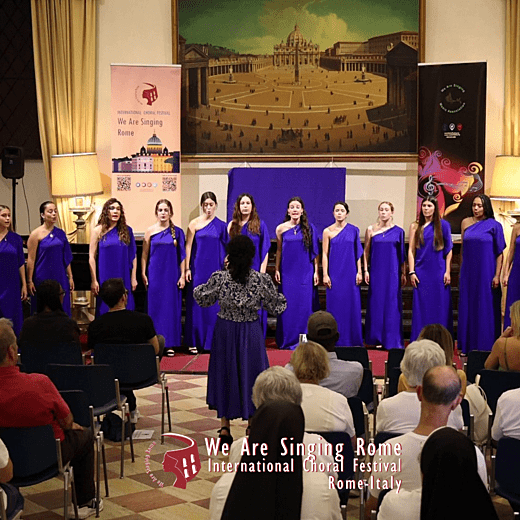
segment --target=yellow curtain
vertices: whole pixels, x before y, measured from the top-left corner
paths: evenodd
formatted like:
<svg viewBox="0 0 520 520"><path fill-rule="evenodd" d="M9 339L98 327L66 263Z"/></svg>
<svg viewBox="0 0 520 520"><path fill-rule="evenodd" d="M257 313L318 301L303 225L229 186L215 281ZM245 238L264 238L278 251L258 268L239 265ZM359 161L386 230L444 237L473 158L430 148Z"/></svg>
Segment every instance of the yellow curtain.
<svg viewBox="0 0 520 520"><path fill-rule="evenodd" d="M40 136L44 163L49 189L51 185L51 177L50 164L52 155L59 154L89 152L95 152L96 33L96 0L31 0L34 56ZM69 198L56 198L61 224L67 234L75 229L72 216L69 210Z"/></svg>
<svg viewBox="0 0 520 520"><path fill-rule="evenodd" d="M520 0L507 0L506 23L506 65L505 88L505 121L504 144L504 153L507 155L520 155Z"/></svg>

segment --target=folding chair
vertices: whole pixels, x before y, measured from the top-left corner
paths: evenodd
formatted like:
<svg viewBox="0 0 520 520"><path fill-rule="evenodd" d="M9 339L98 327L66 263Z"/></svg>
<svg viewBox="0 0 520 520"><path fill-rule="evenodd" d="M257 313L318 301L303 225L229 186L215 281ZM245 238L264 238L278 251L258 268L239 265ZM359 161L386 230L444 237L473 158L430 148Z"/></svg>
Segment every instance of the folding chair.
<svg viewBox="0 0 520 520"><path fill-rule="evenodd" d="M13 465L14 476L10 483L16 487L28 487L48 480L60 474L64 476L64 519L68 520L69 516L68 506L69 500L69 488L72 487L72 497L76 520L78 516L78 511L74 481L73 468L68 464L62 465L61 442L54 438L54 433L51 424L47 425L25 428L0 428L0 437L8 449Z"/></svg>
<svg viewBox="0 0 520 520"><path fill-rule="evenodd" d="M339 359L347 361L356 361L362 364L364 368L368 369L372 371L372 362L369 358L367 349L364 347L349 347L337 346L335 350L338 358Z"/></svg>
<svg viewBox="0 0 520 520"><path fill-rule="evenodd" d="M358 396L355 396L347 398L354 422L354 426L357 437L363 437L366 441L369 436L368 417L368 412L364 409L363 405L363 401Z"/></svg>
<svg viewBox="0 0 520 520"><path fill-rule="evenodd" d="M485 369L480 372L480 377L479 384L486 394L488 404L494 416L496 410L496 406L498 399L505 391L520 387L520 372L509 372L494 370L489 370Z"/></svg>
<svg viewBox="0 0 520 520"><path fill-rule="evenodd" d="M100 490L100 467L101 453L103 453L103 461L106 496L109 497L108 488L108 483L106 463L103 441L103 431L96 432L93 414L93 407L89 405L86 393L82 390L61 390L60 394L68 405L71 412L73 414L74 422L85 428L90 428L96 441L96 518L99 518Z"/></svg>
<svg viewBox="0 0 520 520"><path fill-rule="evenodd" d="M36 372L46 374L46 369L48 364L55 363L78 365L84 364L80 343L58 343L41 341L37 343L25 342L20 346L21 352L21 360L24 366L24 371L28 373Z"/></svg>
<svg viewBox="0 0 520 520"><path fill-rule="evenodd" d="M399 379L401 374L401 370L399 366L397 367L393 367L389 369L387 382L385 386L385 398L394 396L398 394L398 389Z"/></svg>
<svg viewBox="0 0 520 520"><path fill-rule="evenodd" d="M125 422L129 421L129 414L125 396L120 396L119 381L115 379L112 367L107 365L72 365L50 364L48 368L48 375L59 390L81 390L85 392L89 404L92 408L91 424L95 424L94 419L116 410L120 411L123 419L121 441L121 461L120 478L124 478L124 466ZM132 436L130 436L130 445L132 461L135 462ZM106 464L104 445L102 442L101 448L104 464ZM108 487L105 470L105 488L108 497Z"/></svg>
<svg viewBox="0 0 520 520"><path fill-rule="evenodd" d="M466 362L464 362L463 367L464 372L466 372L468 383L475 383L476 375L484 369L484 365L491 351L483 351L473 350L468 353Z"/></svg>
<svg viewBox="0 0 520 520"><path fill-rule="evenodd" d="M504 437L499 440L496 455L492 455L492 465L491 476L492 480L491 487L498 495L508 500L515 513L520 511L520 480L518 477L518 470L520 463L520 440L512 438Z"/></svg>
<svg viewBox="0 0 520 520"><path fill-rule="evenodd" d="M388 354L387 361L385 361L385 391L384 395L388 398L388 389L389 379L391 372L393 368L400 368L400 364L404 356L405 349L399 349L396 348L388 350Z"/></svg>
<svg viewBox="0 0 520 520"><path fill-rule="evenodd" d="M401 433L387 432L383 431L377 433L374 439L374 444L377 449L381 443L382 444L393 438L403 435Z"/></svg>
<svg viewBox="0 0 520 520"><path fill-rule="evenodd" d="M9 484L0 484L0 488L5 492L8 500L8 509L6 510L3 500L0 500L0 520L18 520L20 519L24 504L24 499L18 489L13 486Z"/></svg>
<svg viewBox="0 0 520 520"><path fill-rule="evenodd" d="M99 344L94 347L94 358L96 364L107 364L112 366L115 377L120 381L120 388L122 392L144 388L157 384L161 384L162 398L161 444L164 443L165 406L168 414L169 431L172 431L168 389L166 375L160 372L159 358L155 354L153 346L147 343L145 344Z"/></svg>
<svg viewBox="0 0 520 520"><path fill-rule="evenodd" d="M474 416L470 412L470 407L468 399L463 399L460 404L462 411L464 425L464 429L467 436L474 442Z"/></svg>

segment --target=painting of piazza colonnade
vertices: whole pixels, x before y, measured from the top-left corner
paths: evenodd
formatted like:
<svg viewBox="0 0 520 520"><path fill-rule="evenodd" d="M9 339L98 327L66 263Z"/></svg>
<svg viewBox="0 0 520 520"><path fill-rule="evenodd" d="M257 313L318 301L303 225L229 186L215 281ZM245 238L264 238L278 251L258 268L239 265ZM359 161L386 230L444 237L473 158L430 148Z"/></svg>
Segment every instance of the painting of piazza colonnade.
<svg viewBox="0 0 520 520"><path fill-rule="evenodd" d="M334 157L353 154L412 154L417 152L417 66L420 49L418 0L386 0L375 2L356 0L329 0L325 2L304 4L296 0L252 0L248 2L229 0L179 0L179 60L182 65L182 152L187 155L310 156L329 154Z"/></svg>

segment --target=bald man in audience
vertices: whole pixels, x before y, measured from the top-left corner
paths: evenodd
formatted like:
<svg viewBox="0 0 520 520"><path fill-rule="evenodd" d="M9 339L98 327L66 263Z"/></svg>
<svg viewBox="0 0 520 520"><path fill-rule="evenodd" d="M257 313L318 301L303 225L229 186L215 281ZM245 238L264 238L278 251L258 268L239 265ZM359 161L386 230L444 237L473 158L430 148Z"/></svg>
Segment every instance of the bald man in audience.
<svg viewBox="0 0 520 520"><path fill-rule="evenodd" d="M425 373L422 384L418 385L416 390L421 409L419 423L413 431L391 439L387 443L387 453L380 455L376 452L375 462L401 464L401 471L394 473L388 470L372 471L369 481L369 494L365 511L365 520L370 520L370 511L376 509L380 491L394 487L410 491L422 487L422 482L419 461L420 452L424 443L430 434L437 429L447 425L450 414L461 403L461 381L455 370L445 365L432 367ZM487 487L487 474L484 457L476 447L479 475ZM361 438L358 442L357 456L362 456L364 447L360 449Z"/></svg>

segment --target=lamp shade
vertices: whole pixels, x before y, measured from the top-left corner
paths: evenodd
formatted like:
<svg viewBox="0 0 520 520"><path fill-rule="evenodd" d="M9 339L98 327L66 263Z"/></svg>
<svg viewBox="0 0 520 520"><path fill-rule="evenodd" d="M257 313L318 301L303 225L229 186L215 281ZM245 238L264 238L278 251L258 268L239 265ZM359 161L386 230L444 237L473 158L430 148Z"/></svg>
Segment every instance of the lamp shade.
<svg viewBox="0 0 520 520"><path fill-rule="evenodd" d="M96 153L80 153L76 154L53 155L51 159L51 171L52 181L51 190L53 196L66 197L74 197L86 195L94 195L103 193L103 191Z"/></svg>
<svg viewBox="0 0 520 520"><path fill-rule="evenodd" d="M498 155L496 159L491 186L490 197L495 199L510 200L520 199L520 157L514 156Z"/></svg>

